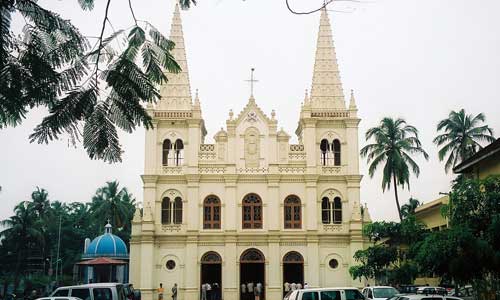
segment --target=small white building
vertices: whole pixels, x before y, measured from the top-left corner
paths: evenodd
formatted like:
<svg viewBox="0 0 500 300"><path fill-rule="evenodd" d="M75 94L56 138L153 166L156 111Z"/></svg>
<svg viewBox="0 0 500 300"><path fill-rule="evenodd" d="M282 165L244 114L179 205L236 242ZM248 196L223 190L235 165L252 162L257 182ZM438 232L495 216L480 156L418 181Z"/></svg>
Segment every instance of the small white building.
<svg viewBox="0 0 500 300"><path fill-rule="evenodd" d="M172 284L178 283L180 300L200 300L202 283L219 284L223 300L249 299L248 287L262 285L262 299L281 299L286 287L308 284L310 288L330 286L362 286L361 282L352 280L347 270L355 263L353 254L365 246L361 232L363 220L361 212L359 160L357 108L352 92L348 107L344 98L328 16L324 9L321 14L311 93L303 101L297 127L298 144L289 144L290 135L279 129L275 111L267 115L260 108L252 95L241 112L235 116L231 110L225 128L215 134L215 144L205 144L206 131L198 94L192 100L180 14L176 7L169 38L177 44L172 53L183 69L179 74L169 74L169 81L161 89L162 101L148 109L153 119L154 129L146 132L143 213L137 210L133 220L130 256L130 278L135 287L141 289L143 300L157 299L156 290L161 282L168 298ZM364 210L365 221L369 221L368 211Z"/></svg>

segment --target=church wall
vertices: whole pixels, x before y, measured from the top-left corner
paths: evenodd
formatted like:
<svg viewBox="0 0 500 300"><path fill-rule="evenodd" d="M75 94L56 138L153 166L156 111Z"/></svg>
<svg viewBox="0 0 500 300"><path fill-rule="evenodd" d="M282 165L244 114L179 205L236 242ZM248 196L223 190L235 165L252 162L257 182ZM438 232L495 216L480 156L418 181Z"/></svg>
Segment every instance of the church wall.
<svg viewBox="0 0 500 300"><path fill-rule="evenodd" d="M359 210L360 187L357 109L352 95L348 110L346 109L335 59L319 57L315 67L311 99L307 94L301 109L298 131L299 145L289 145L290 136L283 130L277 131L276 113L272 111L269 118L259 107L252 95L238 117L231 111L226 122L226 130L222 129L215 135L215 144L200 146L206 135L198 95L192 100L187 68L178 76L173 74L169 85L162 87L162 99L157 107L147 107L152 115L155 129L147 131L145 143L144 208L143 215L134 216L131 246L131 281L142 290L144 300L157 299L156 289L161 281L166 291L165 299L171 296L171 287L176 282L179 286L179 300L199 300L200 296L202 256L209 251L217 252L222 257L222 276L223 298L227 300L239 300L240 280L240 255L250 248L259 249L265 257L265 299L281 299L283 288L283 257L290 251L300 252L304 260L304 280L311 287L344 286L361 286L360 282L351 279L347 269L356 263L351 256L365 245L361 233L362 222ZM242 229L242 200L249 193L256 193L262 199L262 229ZM161 224L161 200L169 194L172 200L177 194L183 199L182 224ZM221 200L221 229L203 229L203 202L208 195L216 195ZM301 229L284 229L284 200L292 194L301 199ZM183 160L180 165L162 165L162 143L167 137L173 142L179 137L184 143ZM327 195L331 202L338 195L342 201L342 223L322 224L321 199ZM341 144L341 165L335 165L331 159L326 166L321 163L320 143L324 137L331 143L337 138ZM186 66L180 18L176 15L175 39L178 43L177 51ZM165 265L170 258L177 266L170 271ZM322 44L332 43L328 35L321 35ZM322 27L329 23L326 16L322 11ZM329 263L332 258L339 263L333 269ZM324 76L325 69L334 72L328 76ZM318 51L320 56L333 51Z"/></svg>

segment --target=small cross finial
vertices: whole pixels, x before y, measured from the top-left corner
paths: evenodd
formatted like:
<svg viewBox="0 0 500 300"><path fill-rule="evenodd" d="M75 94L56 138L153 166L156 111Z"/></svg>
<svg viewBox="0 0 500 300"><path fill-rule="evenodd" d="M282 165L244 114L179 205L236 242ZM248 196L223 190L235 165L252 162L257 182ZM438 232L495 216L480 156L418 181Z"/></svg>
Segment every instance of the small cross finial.
<svg viewBox="0 0 500 300"><path fill-rule="evenodd" d="M248 82L250 82L250 96L253 97L254 83L259 81L255 79L254 78L254 74L255 68L251 68L251 76L250 80L245 80Z"/></svg>

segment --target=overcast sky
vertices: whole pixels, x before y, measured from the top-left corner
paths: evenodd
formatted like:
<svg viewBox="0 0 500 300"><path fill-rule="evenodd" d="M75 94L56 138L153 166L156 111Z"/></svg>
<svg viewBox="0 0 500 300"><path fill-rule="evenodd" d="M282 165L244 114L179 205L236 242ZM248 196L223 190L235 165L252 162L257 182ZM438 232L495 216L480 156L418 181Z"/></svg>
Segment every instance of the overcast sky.
<svg viewBox="0 0 500 300"><path fill-rule="evenodd" d="M500 0L467 1L461 0L376 0L358 3L339 2L329 7L344 93L354 88L361 121L359 134L360 146L365 145L364 132L377 124L383 116L402 117L419 129L423 146L430 155L429 161L417 160L421 167L420 178L411 178L411 190L399 193L404 203L410 195L425 202L430 201L447 191L453 176L445 174L443 164L437 160L437 147L432 144L437 122L446 117L451 110L465 109L469 113L485 112L488 124L495 130L495 137L500 131L500 17ZM198 5L182 15L192 91L199 89L203 115L208 129L208 143L219 128L225 124L229 109L239 112L248 100L249 90L247 82L250 67L255 67L256 84L255 95L258 104L267 114L275 108L279 125L293 136L298 120L300 105L306 88L310 88L320 13L303 16L293 15L286 8L283 0L199 0ZM45 112L39 110L31 113L21 126L0 130L0 220L10 216L15 204L30 197L31 192L38 186L47 189L51 200L72 201L89 201L96 189L107 181L116 179L142 201L142 184L139 176L143 173L144 132L142 128L131 134L120 134L125 152L122 163L110 165L99 161L90 161L80 144L77 148L69 146L67 138L45 145L29 144L28 136ZM380 175L369 178L365 161L361 161L362 184L360 201L368 204L373 219L397 219L393 191L382 193ZM99 0L93 12L85 12L78 8L76 0L45 1L39 3L69 19L86 35L97 36L102 21L105 1ZM149 21L168 36L174 0L132 0L137 18ZM111 4L110 20L116 29L130 27L132 21L126 0L113 0ZM296 9L317 8L322 0L289 0ZM14 31L20 31L22 24L21 20L16 20Z"/></svg>

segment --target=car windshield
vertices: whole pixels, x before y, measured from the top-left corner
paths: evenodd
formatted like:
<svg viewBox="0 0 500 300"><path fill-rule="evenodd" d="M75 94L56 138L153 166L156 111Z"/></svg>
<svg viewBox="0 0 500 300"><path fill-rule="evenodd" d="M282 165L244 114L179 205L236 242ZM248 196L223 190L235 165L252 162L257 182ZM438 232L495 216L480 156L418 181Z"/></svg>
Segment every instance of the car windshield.
<svg viewBox="0 0 500 300"><path fill-rule="evenodd" d="M396 294L398 293L396 289L387 287L389 288L374 288L373 290L374 298L388 298L392 297Z"/></svg>

